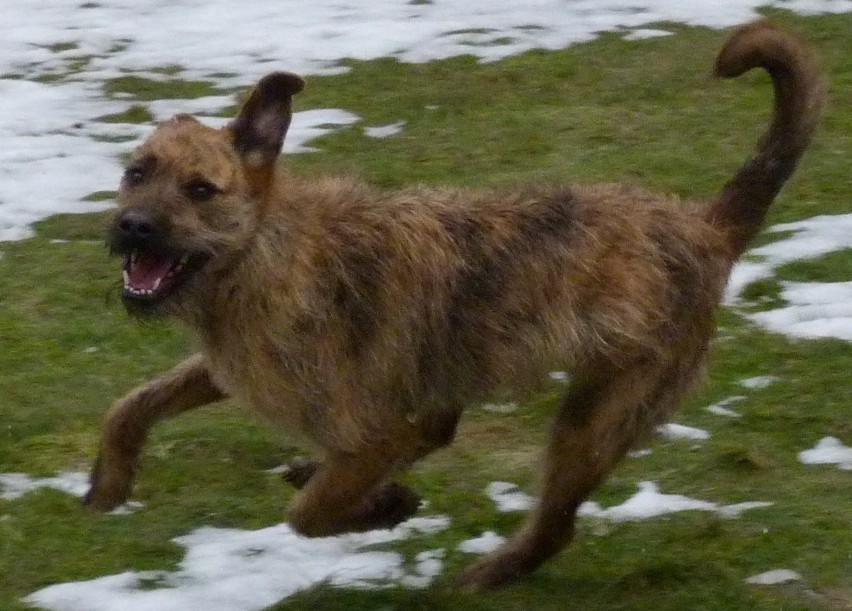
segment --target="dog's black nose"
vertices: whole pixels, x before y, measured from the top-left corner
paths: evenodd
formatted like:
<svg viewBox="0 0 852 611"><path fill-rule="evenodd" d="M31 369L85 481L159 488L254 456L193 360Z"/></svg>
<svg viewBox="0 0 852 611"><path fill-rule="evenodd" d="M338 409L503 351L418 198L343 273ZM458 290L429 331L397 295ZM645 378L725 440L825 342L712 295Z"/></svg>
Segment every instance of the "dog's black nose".
<svg viewBox="0 0 852 611"><path fill-rule="evenodd" d="M142 211L135 209L130 209L121 214L117 223L118 228L124 238L139 241L143 241L151 239L154 235L156 231L156 224L150 215Z"/></svg>

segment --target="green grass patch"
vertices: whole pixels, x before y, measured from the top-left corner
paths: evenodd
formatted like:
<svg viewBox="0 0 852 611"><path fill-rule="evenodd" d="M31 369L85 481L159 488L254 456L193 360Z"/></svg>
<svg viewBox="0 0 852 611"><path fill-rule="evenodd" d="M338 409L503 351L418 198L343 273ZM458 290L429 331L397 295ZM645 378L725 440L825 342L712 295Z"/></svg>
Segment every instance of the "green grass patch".
<svg viewBox="0 0 852 611"><path fill-rule="evenodd" d="M141 102L163 99L191 99L221 94L211 83L204 81L194 81L172 78L157 80L131 75L106 80L103 87L105 95L112 96L119 94L129 95Z"/></svg>
<svg viewBox="0 0 852 611"><path fill-rule="evenodd" d="M849 398L852 394L852 344L838 341L793 341L755 329L735 312L722 309L706 385L678 412L675 421L706 429L712 437L703 442L653 441L651 454L625 460L593 499L605 505L623 502L643 479L657 482L662 491L727 504L758 499L774 503L733 520L696 512L622 525L581 519L575 544L531 576L500 592L471 596L452 589L452 578L472 557L454 550L459 542L491 529L506 536L523 520L518 514L499 514L483 492L489 481L509 480L534 493L542 446L561 388L557 383L510 415L469 410L454 445L424 460L405 477L430 503L429 513L445 513L453 520L448 531L389 546L411 559L422 549L446 548L445 571L426 591L396 588L368 591L316 587L282 602L274 609L416 609L753 610L845 609L852 600L852 501L849 474L832 466L801 466L796 455L829 434L852 444ZM309 78L296 109L340 107L357 113L364 121L314 142L323 152L289 157L285 163L300 173L353 172L388 188L412 183L492 186L536 182L583 182L624 179L687 196L711 197L746 157L766 124L772 92L766 77L754 74L732 82L715 82L707 76L723 33L678 26L676 36L631 43L614 34L559 52L534 51L496 63L478 64L468 56L416 66L389 60L350 63L349 74ZM194 351L193 340L171 323L130 321L120 305L121 264L101 246L109 212L59 216L38 223L34 239L0 245L0 472L48 475L60 470L88 469L95 454L102 416L112 401ZM125 517L93 515L68 496L48 489L0 504L0 609L23 611L22 597L46 585L134 570L173 570L184 553L171 539L203 525L257 529L280 521L293 491L265 470L303 451L226 402L157 427L146 448L134 495L146 508ZM816 45L831 84L832 101L818 139L769 216L772 223L849 211L852 129L852 16L797 18L778 13ZM216 94L210 83L181 81L167 72L165 81L126 77L108 82L106 94L129 93L137 101ZM842 280L852 276L848 251L779 269L781 279ZM785 587L749 587L744 578L777 567L800 571L805 581ZM746 299L768 303L779 297L777 279L749 286ZM362 127L406 120L402 133L379 141L365 136ZM732 406L742 417L724 419L704 407L734 394L747 397ZM741 379L770 374L779 379L764 389L746 390ZM106 184L91 199L110 199L117 184Z"/></svg>
<svg viewBox="0 0 852 611"><path fill-rule="evenodd" d="M134 104L124 111L124 112L106 115L97 118L98 121L109 123L144 123L151 122L155 119L146 106L142 105Z"/></svg>
<svg viewBox="0 0 852 611"><path fill-rule="evenodd" d="M791 262L776 269L776 275L785 280L803 282L835 282L848 281L852 276L852 248L827 254L815 259Z"/></svg>

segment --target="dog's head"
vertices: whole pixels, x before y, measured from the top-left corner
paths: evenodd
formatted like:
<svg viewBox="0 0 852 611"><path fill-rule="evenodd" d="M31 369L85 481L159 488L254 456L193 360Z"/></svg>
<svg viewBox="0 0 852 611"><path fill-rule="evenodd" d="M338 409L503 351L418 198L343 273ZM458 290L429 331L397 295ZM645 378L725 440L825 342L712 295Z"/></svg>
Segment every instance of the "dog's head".
<svg viewBox="0 0 852 611"><path fill-rule="evenodd" d="M189 115L179 115L160 125L132 155L126 167L117 199L118 209L109 229L108 243L112 252L124 256L124 303L134 313L161 311L164 304L179 301L180 294L200 275L216 274L250 240L259 223L274 173L276 163L292 115L291 98L303 88L303 80L294 74L278 72L264 77L256 86L235 120L222 130L206 127Z"/></svg>

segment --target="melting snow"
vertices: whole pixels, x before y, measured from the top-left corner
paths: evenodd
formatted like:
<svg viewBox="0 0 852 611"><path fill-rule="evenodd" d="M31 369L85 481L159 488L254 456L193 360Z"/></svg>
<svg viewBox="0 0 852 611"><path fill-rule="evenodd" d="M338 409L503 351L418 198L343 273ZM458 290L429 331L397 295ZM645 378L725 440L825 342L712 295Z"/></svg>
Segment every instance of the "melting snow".
<svg viewBox="0 0 852 611"><path fill-rule="evenodd" d="M731 396L707 407L707 411L717 415L734 418L738 418L742 416L737 412L728 408L727 406L746 398L743 396Z"/></svg>
<svg viewBox="0 0 852 611"><path fill-rule="evenodd" d="M794 581L798 581L802 579L801 575L794 571L787 569L775 569L747 578L745 582L755 585L773 585L786 583Z"/></svg>
<svg viewBox="0 0 852 611"><path fill-rule="evenodd" d="M706 431L696 428L674 423L668 423L657 427L656 431L665 438L671 440L689 439L690 440L705 440L710 438L710 434Z"/></svg>
<svg viewBox="0 0 852 611"><path fill-rule="evenodd" d="M490 483L486 489L486 495L497 505L498 511L502 513L522 511L526 511L533 507L536 501L535 497L533 497L519 490L515 484L497 481Z"/></svg>
<svg viewBox="0 0 852 611"><path fill-rule="evenodd" d="M769 506L773 503L763 502L749 502L730 505L719 505L709 501L694 499L685 496L664 494L660 493L656 483L646 481L637 484L639 491L620 505L613 506L605 509L595 502L584 502L577 515L601 518L616 522L633 521L647 519L671 513L692 510L716 512L727 518L737 518L742 511Z"/></svg>
<svg viewBox="0 0 852 611"><path fill-rule="evenodd" d="M783 282L781 296L789 305L767 311L747 314L748 319L771 331L799 338L835 338L852 341L852 282L818 283ZM751 250L748 255L758 257L761 261L744 261L735 266L726 290L725 302L730 305L738 303L742 290L753 280L771 277L777 267L796 260L814 259L830 253L852 248L852 214L839 215L823 215L797 222L777 225L768 228L767 232L792 232L791 236Z"/></svg>
<svg viewBox="0 0 852 611"><path fill-rule="evenodd" d="M645 39L672 35L673 33L665 30L651 29L636 29L624 36L625 40L643 40Z"/></svg>
<svg viewBox="0 0 852 611"><path fill-rule="evenodd" d="M449 521L446 517L412 518L394 529L315 539L302 538L284 524L253 531L202 527L173 541L186 548L186 554L175 571L131 571L86 581L49 586L28 596L24 601L42 608L57 611L181 611L188 609L215 609L219 611L259 611L301 590L323 583L339 586L373 588L399 583L413 587L426 587L441 570L443 550L432 550L418 554L413 572L408 572L401 553L371 549L377 545L441 531L448 527Z"/></svg>
<svg viewBox="0 0 852 611"><path fill-rule="evenodd" d="M418 553L416 557L415 573L403 576L400 583L409 587L420 588L424 588L429 586L435 577L439 575L443 568L443 559L445 555L445 549L438 549L434 550L429 550Z"/></svg>
<svg viewBox="0 0 852 611"><path fill-rule="evenodd" d="M7 500L14 500L36 490L46 488L54 489L80 498L89 490L89 477L88 473L63 471L53 477L43 478L33 478L23 473L14 473L0 474L0 498ZM141 502L129 501L110 512L111 515L127 515L145 506Z"/></svg>
<svg viewBox="0 0 852 611"><path fill-rule="evenodd" d="M595 517L617 522L647 519L671 513L689 510L696 510L716 512L727 518L737 518L742 511L770 506L772 502L752 501L726 505L722 505L709 501L694 499L680 495L661 494L656 483L646 481L637 484L639 491L620 505L604 508L594 501L588 501L582 504L578 512L580 516ZM518 490L516 485L506 482L492 482L486 490L486 494L494 501L499 512L526 511L535 505L536 499Z"/></svg>
<svg viewBox="0 0 852 611"><path fill-rule="evenodd" d="M825 437L819 441L813 449L803 451L799 453L799 461L804 464L837 464L840 469L845 470L852 470L852 448L844 446L840 440L834 437Z"/></svg>
<svg viewBox="0 0 852 611"><path fill-rule="evenodd" d="M806 283L790 282L783 282L781 296L790 305L769 311L752 313L749 317L754 321L768 330L796 337L809 339L820 338L835 338L852 341L852 281L848 282L824 283L810 282Z"/></svg>
<svg viewBox="0 0 852 611"><path fill-rule="evenodd" d="M748 389L762 389L767 387L778 380L778 377L770 375L766 375L764 376L760 376L744 379L739 382L742 386Z"/></svg>
<svg viewBox="0 0 852 611"><path fill-rule="evenodd" d="M483 554L488 553L498 548L506 539L492 531L486 531L481 536L461 542L457 547L458 551L475 554Z"/></svg>
<svg viewBox="0 0 852 611"><path fill-rule="evenodd" d="M377 138L386 138L400 133L407 122L403 121L381 126L367 127L363 128L365 133L368 137Z"/></svg>
<svg viewBox="0 0 852 611"><path fill-rule="evenodd" d="M507 403L488 403L483 405L482 408L487 411L504 414L512 413L518 410L519 406L516 402L511 402Z"/></svg>
<svg viewBox="0 0 852 611"><path fill-rule="evenodd" d="M13 500L21 497L30 492L43 488L50 488L76 496L82 497L87 491L89 487L89 477L87 473L62 471L54 477L42 478L34 478L22 473L14 473L0 474L0 499Z"/></svg>

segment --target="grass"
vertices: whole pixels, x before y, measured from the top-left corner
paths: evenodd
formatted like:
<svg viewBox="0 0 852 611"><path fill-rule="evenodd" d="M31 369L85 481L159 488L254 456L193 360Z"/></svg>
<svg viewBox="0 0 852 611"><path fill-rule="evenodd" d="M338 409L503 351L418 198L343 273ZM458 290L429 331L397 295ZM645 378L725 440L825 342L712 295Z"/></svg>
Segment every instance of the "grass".
<svg viewBox="0 0 852 611"><path fill-rule="evenodd" d="M471 558L453 550L460 541L490 529L505 534L518 526L521 515L498 513L482 491L491 480L510 480L533 492L541 444L558 392L557 385L510 415L496 415L473 408L464 419L456 445L422 462L407 477L431 503L430 511L451 516L451 528L422 542L403 542L396 547L411 556L422 548L447 547L445 573L426 592L398 589L363 591L318 587L285 600L274 609L738 609L852 609L852 507L849 474L830 466L802 466L795 456L827 434L851 441L852 345L837 341L793 341L755 329L735 312L722 309L707 385L684 406L676 421L707 429L713 437L699 444L656 441L651 455L624 461L594 499L605 505L624 501L642 480L656 480L663 491L726 503L763 499L775 504L731 520L694 512L649 521L616 525L583 520L574 546L518 585L490 594L467 597L449 587L453 576ZM712 195L747 155L765 124L772 92L761 74L720 84L707 76L722 33L677 26L677 36L631 43L613 35L560 52L532 52L484 66L467 57L409 66L391 60L351 63L348 75L310 78L296 108L340 107L357 113L364 121L315 142L323 152L289 158L286 163L301 172L352 171L388 188L408 183L490 185L545 181L633 180L651 187L697 197ZM59 470L87 470L95 453L101 418L111 401L192 351L192 340L167 322L129 322L117 297L121 274L100 243L105 214L55 217L39 224L34 239L0 245L0 469L48 476ZM158 427L147 446L134 497L145 502L146 509L122 518L92 515L74 498L46 489L0 505L0 609L24 610L20 598L46 585L133 570L174 568L183 551L169 540L202 525L257 528L279 522L292 491L265 470L300 451L227 403ZM832 102L820 134L797 175L771 211L770 223L849 211L849 159L852 153L852 16L797 18L778 13L816 45L832 85ZM145 100L204 95L216 89L209 83L127 77L108 83L108 91L134 94L126 115L103 120L145 120ZM781 267L778 276L785 280L849 280L849 251ZM781 566L802 572L804 583L774 587L748 586L743 578ZM702 407L736 393L747 398L733 406L743 417L729 420L707 413ZM403 133L381 141L365 137L362 127L406 120ZM744 390L737 381L757 375L776 375L780 380L764 389ZM751 287L755 299L779 300L777 281ZM109 197L115 185L106 185L90 199Z"/></svg>

